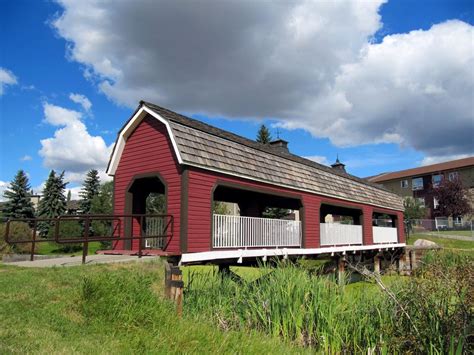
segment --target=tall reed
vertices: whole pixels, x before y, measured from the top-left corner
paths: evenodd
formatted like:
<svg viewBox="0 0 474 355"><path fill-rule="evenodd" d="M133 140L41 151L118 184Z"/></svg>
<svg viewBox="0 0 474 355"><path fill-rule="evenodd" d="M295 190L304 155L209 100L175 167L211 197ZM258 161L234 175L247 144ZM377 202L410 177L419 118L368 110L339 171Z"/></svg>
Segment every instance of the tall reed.
<svg viewBox="0 0 474 355"><path fill-rule="evenodd" d="M466 280L460 285L439 279L434 283L429 271L420 272L415 278L400 278L390 284L397 297L409 311L411 322L399 310L393 300L373 285L364 289L339 284L331 277L317 276L293 264L282 265L276 268L263 270L264 276L255 281L237 283L215 271L209 273L191 272L185 293L185 310L189 312L210 317L224 329L253 329L304 346L309 346L327 353L367 353L368 349L380 352L407 351L432 353L456 351L467 347L469 319L472 315L472 309L465 305L470 281ZM455 263L456 271L447 267L453 256L438 254L438 258L443 257L449 261L440 261L447 273L459 272L459 265ZM463 266L470 263L472 271L472 259L465 259ZM414 322L420 334L414 332ZM426 270L430 270L428 261ZM450 327L457 330L451 332Z"/></svg>

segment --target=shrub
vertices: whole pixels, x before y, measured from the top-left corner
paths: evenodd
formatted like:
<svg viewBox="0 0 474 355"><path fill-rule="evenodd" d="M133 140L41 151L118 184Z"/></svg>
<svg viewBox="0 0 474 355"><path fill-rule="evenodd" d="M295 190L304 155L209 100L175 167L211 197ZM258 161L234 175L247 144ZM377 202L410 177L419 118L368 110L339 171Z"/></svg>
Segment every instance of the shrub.
<svg viewBox="0 0 474 355"><path fill-rule="evenodd" d="M21 253L31 253L31 244L27 243L10 244L6 243L5 239L6 223L0 223L0 254ZM32 231L27 223L23 222L10 222L10 237L12 241L19 240L32 240Z"/></svg>

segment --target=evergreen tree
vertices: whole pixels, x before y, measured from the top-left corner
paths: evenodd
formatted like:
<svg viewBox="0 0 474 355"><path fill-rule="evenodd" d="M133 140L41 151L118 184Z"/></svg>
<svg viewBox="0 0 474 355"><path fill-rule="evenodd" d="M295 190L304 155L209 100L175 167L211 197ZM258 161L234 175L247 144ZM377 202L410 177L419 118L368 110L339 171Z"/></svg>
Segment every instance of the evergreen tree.
<svg viewBox="0 0 474 355"><path fill-rule="evenodd" d="M258 130L256 141L260 143L267 144L271 142L272 138L270 132L266 126L262 124L260 127L259 132Z"/></svg>
<svg viewBox="0 0 474 355"><path fill-rule="evenodd" d="M71 200L72 195L71 190L68 190L67 198L67 202L70 202Z"/></svg>
<svg viewBox="0 0 474 355"><path fill-rule="evenodd" d="M64 182L64 171L58 176L53 169L49 175L42 193L43 195L38 207L38 216L41 218L55 218L66 212L66 198L64 194L67 182ZM46 237L49 231L50 223L44 222L40 222L38 225L38 229L42 237Z"/></svg>
<svg viewBox="0 0 474 355"><path fill-rule="evenodd" d="M113 214L113 182L107 182L100 185L99 193L91 199L91 208L90 212L94 214Z"/></svg>
<svg viewBox="0 0 474 355"><path fill-rule="evenodd" d="M90 212L94 214L113 214L113 182L107 182L101 185L98 195L94 196L91 202L91 208ZM90 232L97 236L108 237L110 236L114 226L115 222L111 221L106 221L96 220L92 222ZM106 249L111 246L111 241L101 241L101 248Z"/></svg>
<svg viewBox="0 0 474 355"><path fill-rule="evenodd" d="M5 206L3 210L5 217L18 218L34 218L34 208L30 196L30 187L28 178L23 170L19 170L8 188L4 193L6 200Z"/></svg>
<svg viewBox="0 0 474 355"><path fill-rule="evenodd" d="M91 212L91 207L92 201L95 197L99 195L100 187L100 181L98 171L92 168L87 174L87 175L80 193L81 200L80 203L80 208L82 213L86 214Z"/></svg>

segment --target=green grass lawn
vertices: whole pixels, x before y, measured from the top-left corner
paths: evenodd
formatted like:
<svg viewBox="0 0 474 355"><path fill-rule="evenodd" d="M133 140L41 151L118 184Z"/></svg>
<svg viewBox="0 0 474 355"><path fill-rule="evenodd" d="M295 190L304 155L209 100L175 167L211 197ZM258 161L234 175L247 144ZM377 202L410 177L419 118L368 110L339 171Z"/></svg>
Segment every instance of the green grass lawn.
<svg viewBox="0 0 474 355"><path fill-rule="evenodd" d="M43 242L36 244L35 249L36 247L35 253L41 255L82 255L82 248L76 252L68 253L63 252L60 248L61 246L56 243L52 242ZM100 242L90 242L88 248L88 253L89 255L97 253L95 251L102 249Z"/></svg>
<svg viewBox="0 0 474 355"><path fill-rule="evenodd" d="M173 305L162 298L163 282L163 268L160 262L94 265L65 268L31 269L0 265L0 353L74 353L97 354L206 353L210 354L231 353L304 353L304 349L292 346L277 339L250 332L222 331L206 318L184 314L182 319L177 318Z"/></svg>
<svg viewBox="0 0 474 355"><path fill-rule="evenodd" d="M467 241L451 239L444 238L430 235L422 234L415 234L410 236L407 240L407 245L413 245L416 240L420 239L424 239L432 241L444 248L455 249L474 249L474 241Z"/></svg>
<svg viewBox="0 0 474 355"><path fill-rule="evenodd" d="M474 232L469 230L464 230L460 231L445 231L433 232L440 235L446 235L463 236L470 237L474 236Z"/></svg>

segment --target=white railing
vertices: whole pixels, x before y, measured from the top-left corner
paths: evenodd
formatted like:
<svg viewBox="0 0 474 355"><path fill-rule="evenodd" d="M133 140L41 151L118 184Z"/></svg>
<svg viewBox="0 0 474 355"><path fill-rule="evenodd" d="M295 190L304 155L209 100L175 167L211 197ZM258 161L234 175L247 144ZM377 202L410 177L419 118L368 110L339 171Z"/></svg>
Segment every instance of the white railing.
<svg viewBox="0 0 474 355"><path fill-rule="evenodd" d="M225 215L214 214L213 221L213 248L234 248L257 247L301 247L302 232L301 222L297 221L262 218Z"/></svg>
<svg viewBox="0 0 474 355"><path fill-rule="evenodd" d="M373 240L374 244L383 243L397 243L398 239L397 228L391 227L382 227L374 226L373 229Z"/></svg>
<svg viewBox="0 0 474 355"><path fill-rule="evenodd" d="M320 223L320 242L321 246L351 245L359 245L363 243L362 232L362 225L354 225L331 223Z"/></svg>
<svg viewBox="0 0 474 355"><path fill-rule="evenodd" d="M163 235L165 219L162 217L147 217L145 220L146 225L145 234L147 236L158 236ZM158 249L164 248L165 238L151 238L149 239L145 239L145 247L149 248Z"/></svg>

